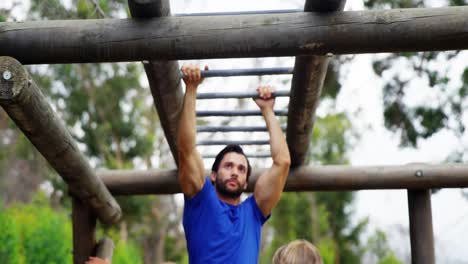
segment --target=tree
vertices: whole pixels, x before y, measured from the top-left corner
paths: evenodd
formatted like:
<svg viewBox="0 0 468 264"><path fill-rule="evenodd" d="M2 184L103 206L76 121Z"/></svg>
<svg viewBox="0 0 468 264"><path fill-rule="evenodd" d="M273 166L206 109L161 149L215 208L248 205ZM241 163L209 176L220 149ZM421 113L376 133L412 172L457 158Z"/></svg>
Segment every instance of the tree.
<svg viewBox="0 0 468 264"><path fill-rule="evenodd" d="M383 92L384 118L386 128L400 135L400 143L402 147L417 147L420 140L430 138L445 131L450 132L459 143L445 159L449 162L466 162L468 146L464 140L466 136L466 119L468 104L466 98L468 94L468 67L462 62L463 70L461 76L450 76L456 62L464 51L449 51L445 52L407 52L376 57L373 62L373 66L375 73L386 80ZM365 5L369 8L398 8L427 7L432 2L421 0L401 0L397 1L385 0L365 0ZM447 5L460 6L468 4L467 0L446 0L441 2ZM426 95L422 100L414 100L416 90L419 95ZM398 70L403 66L405 71Z"/></svg>
<svg viewBox="0 0 468 264"><path fill-rule="evenodd" d="M8 116L4 110L0 107L0 133L2 136L0 143L0 190L2 202L6 205L16 202L30 202L40 183L50 175L51 171L47 166L46 162L40 154L23 134L15 125ZM12 10L21 3L13 3L11 9L0 9L0 22L14 20L16 19L12 14Z"/></svg>
<svg viewBox="0 0 468 264"><path fill-rule="evenodd" d="M401 264L402 262L396 258L395 254L390 248L387 241L387 238L384 232L380 230L376 230L374 234L368 239L367 246L371 255L370 257L373 263L384 264Z"/></svg>
<svg viewBox="0 0 468 264"><path fill-rule="evenodd" d="M409 52L379 56L374 59L373 67L376 74L385 79L383 101L385 126L392 131L400 135L400 144L405 147L417 147L419 139L426 139L446 129L452 132L457 138L461 139L465 132L465 125L463 116L468 107L465 98L468 93L468 68L466 68L460 80L450 79L451 65L459 55L461 51L451 51L449 52ZM384 0L365 0L365 5L369 8L397 8L426 7L430 4L429 1L402 0L398 1ZM461 144L460 148L455 150L449 160L460 161L467 158L463 156L467 147ZM468 1L464 0L448 0L443 2L447 5L467 5ZM425 95L426 99L418 100L413 99L416 91L421 97ZM400 71L401 67L405 67L406 71ZM461 80L461 85L457 83Z"/></svg>

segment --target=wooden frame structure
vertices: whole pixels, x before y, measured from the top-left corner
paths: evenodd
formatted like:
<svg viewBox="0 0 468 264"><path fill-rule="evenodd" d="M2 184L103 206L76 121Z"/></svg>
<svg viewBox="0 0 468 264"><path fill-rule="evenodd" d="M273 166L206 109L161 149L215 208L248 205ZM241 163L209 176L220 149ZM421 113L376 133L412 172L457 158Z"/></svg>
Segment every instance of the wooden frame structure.
<svg viewBox="0 0 468 264"><path fill-rule="evenodd" d="M96 249L95 228L97 218L108 225L117 222L121 215L120 208L111 195L167 194L180 192L175 170L133 171L93 171L67 131L47 104L43 96L21 64L34 64L142 61L145 69L162 127L174 158L177 164L177 147L175 137L183 98L178 64L175 59L194 59L275 56L296 56L288 114L287 141L292 157L292 169L284 190L291 191L385 189L408 189L412 263L435 263L431 209L430 188L445 188L468 187L468 166L461 164L434 165L414 164L405 166L361 167L334 166L306 167L304 163L314 122L314 117L330 58L327 54L345 54L468 49L468 7L459 7L342 12L346 0L305 0L304 12L208 16L171 16L169 0L128 0L132 19L103 19L97 20L14 22L0 23L0 96L0 104L30 140L68 184L73 200L74 263L82 263ZM103 256L112 255L112 245L107 240L104 251ZM254 186L261 169L256 169L250 186Z"/></svg>

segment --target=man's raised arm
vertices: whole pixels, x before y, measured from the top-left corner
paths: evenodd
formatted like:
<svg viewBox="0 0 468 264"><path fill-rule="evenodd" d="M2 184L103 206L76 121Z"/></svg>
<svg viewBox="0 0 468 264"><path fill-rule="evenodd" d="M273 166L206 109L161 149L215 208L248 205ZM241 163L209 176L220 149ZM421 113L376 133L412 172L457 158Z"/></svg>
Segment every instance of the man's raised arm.
<svg viewBox="0 0 468 264"><path fill-rule="evenodd" d="M265 217L269 215L278 202L284 187L289 170L290 164L290 156L287 144L280 125L274 113L273 107L274 105L273 88L269 86L261 86L257 88L260 98L255 100L256 103L260 108L268 129L270 138L270 146L273 163L272 167L259 177L255 185L254 194L255 199L260 209Z"/></svg>
<svg viewBox="0 0 468 264"><path fill-rule="evenodd" d="M201 190L205 182L205 171L202 159L196 148L196 115L195 110L197 89L202 80L199 67L191 65L184 65L181 69L184 76L183 80L184 80L186 87L182 112L180 117L177 135L178 157L179 164L178 175L178 180L183 193L188 197L192 197Z"/></svg>

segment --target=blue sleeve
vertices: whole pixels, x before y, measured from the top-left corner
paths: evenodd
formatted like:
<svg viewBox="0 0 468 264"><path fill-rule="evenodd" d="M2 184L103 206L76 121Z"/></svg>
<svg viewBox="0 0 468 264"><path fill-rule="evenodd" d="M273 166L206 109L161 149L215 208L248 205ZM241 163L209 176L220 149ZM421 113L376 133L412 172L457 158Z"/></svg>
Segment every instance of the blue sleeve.
<svg viewBox="0 0 468 264"><path fill-rule="evenodd" d="M210 194L210 189L214 188L212 187L210 179L207 177L206 176L205 182L201 190L196 194L193 197L189 198L186 196L184 196L185 201L185 205L188 207L197 207L201 202L202 201L208 198Z"/></svg>
<svg viewBox="0 0 468 264"><path fill-rule="evenodd" d="M253 194L248 198L248 202L250 203L254 213L255 217L260 221L261 225L262 225L270 218L271 214L265 217L258 206L258 205Z"/></svg>
<svg viewBox="0 0 468 264"><path fill-rule="evenodd" d="M203 222L204 216L216 210L216 202L217 200L216 193L212 184L208 177L207 178L201 190L191 198L185 196L183 219L183 224L186 231L190 230L195 226Z"/></svg>

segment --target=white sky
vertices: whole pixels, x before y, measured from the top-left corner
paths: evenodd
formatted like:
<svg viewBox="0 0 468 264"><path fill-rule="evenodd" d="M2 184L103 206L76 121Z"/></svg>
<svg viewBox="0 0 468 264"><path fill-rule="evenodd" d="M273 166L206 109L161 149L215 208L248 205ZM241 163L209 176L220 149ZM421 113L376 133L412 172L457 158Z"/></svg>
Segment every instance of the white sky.
<svg viewBox="0 0 468 264"><path fill-rule="evenodd" d="M354 125L363 133L360 142L352 151L350 156L352 165L397 165L418 162L441 163L460 141L448 132L440 133L434 137L421 142L418 149L399 149L398 144L398 137L385 130L383 125L382 106L382 83L373 72L370 63L373 55L358 55L352 63L345 70L346 74L342 80L342 91L337 103L337 109L355 113L359 110L359 116L352 119ZM459 189L445 189L432 196L433 221L436 245L437 263L468 263L468 254L465 237L468 232L468 221L463 221L468 215L468 201L462 198ZM409 256L408 213L406 191L360 191L357 196L355 207L356 216L355 220L369 216L371 229L379 228L387 232L391 245L401 259ZM298 9L303 7L304 1L295 0L287 1L272 0L268 1L249 1L245 0L229 1L203 0L205 1L173 0L171 4L172 13L218 12L273 9ZM257 62L250 60L212 60L208 61L212 69L221 68L230 68L292 66L294 62L290 57L280 59L268 59ZM230 78L205 81L204 91L218 91L219 87L228 90L238 91L255 87L258 81L254 78ZM467 67L468 54L465 50L453 65L450 74L454 76L460 76L462 70ZM364 10L361 0L349 0L345 10ZM276 83L275 78L265 77L262 81ZM11 1L1 1L0 7L8 7ZM440 1L432 0L433 6L443 6ZM466 134L462 143L468 146L468 140Z"/></svg>

